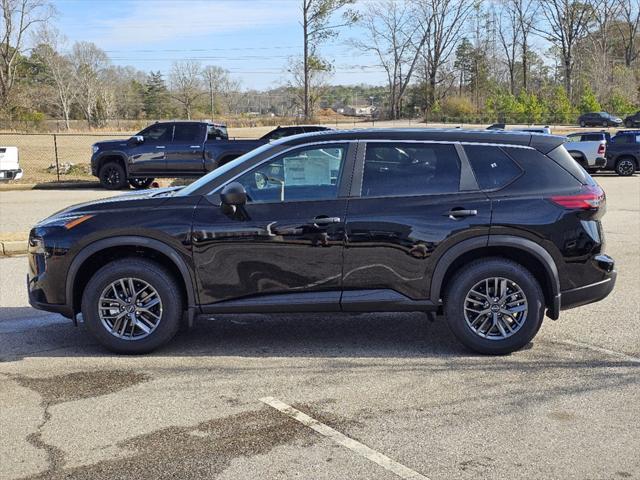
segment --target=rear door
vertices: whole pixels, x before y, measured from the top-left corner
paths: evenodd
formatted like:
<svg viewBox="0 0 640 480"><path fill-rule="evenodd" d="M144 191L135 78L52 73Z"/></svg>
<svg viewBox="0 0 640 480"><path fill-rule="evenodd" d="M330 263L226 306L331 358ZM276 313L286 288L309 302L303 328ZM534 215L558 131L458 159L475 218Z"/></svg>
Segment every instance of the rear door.
<svg viewBox="0 0 640 480"><path fill-rule="evenodd" d="M486 195L479 191L461 145L452 143L424 142L373 141L360 144L357 165L347 212L347 244L344 257L343 285L344 289L342 308L348 311L365 310L369 307L356 299L379 295L387 296L400 294L414 300L429 300L429 291L432 273L439 258L449 247L466 238L488 235L491 217L491 205Z"/></svg>
<svg viewBox="0 0 640 480"><path fill-rule="evenodd" d="M202 123L195 123L181 122L175 124L173 139L166 149L166 165L167 173L174 173L184 175L192 174L197 175L205 172L203 151L206 132L206 125Z"/></svg>

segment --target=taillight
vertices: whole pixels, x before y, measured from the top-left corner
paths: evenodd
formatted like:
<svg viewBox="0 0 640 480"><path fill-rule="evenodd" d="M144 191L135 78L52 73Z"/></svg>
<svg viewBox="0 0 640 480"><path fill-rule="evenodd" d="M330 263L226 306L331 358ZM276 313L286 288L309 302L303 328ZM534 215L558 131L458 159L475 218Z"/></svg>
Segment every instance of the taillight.
<svg viewBox="0 0 640 480"><path fill-rule="evenodd" d="M580 193L573 195L551 196L551 201L560 206L568 209L585 210L597 210L603 206L606 200L605 192L597 184L592 186L585 186L582 188Z"/></svg>
<svg viewBox="0 0 640 480"><path fill-rule="evenodd" d="M597 153L599 155L604 156L606 151L606 147L605 143L601 143L598 148Z"/></svg>

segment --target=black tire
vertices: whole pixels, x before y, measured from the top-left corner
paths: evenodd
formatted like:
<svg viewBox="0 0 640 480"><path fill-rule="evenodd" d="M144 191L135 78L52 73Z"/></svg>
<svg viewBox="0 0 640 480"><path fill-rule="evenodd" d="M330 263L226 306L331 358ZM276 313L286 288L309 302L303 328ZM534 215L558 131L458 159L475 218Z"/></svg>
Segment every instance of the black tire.
<svg viewBox="0 0 640 480"><path fill-rule="evenodd" d="M580 121L580 127L584 128L585 126L586 128L586 123L584 121Z"/></svg>
<svg viewBox="0 0 640 480"><path fill-rule="evenodd" d="M529 271L519 264L510 260L496 257L477 260L458 270L449 283L444 298L444 311L449 327L455 336L468 348L481 354L500 355L507 354L517 350L528 344L535 336L541 326L544 315L545 305L544 296L540 285ZM500 277L516 283L525 296L528 310L521 326L510 336L500 339L492 339L484 338L473 330L465 317L465 299L472 288L485 279L495 277Z"/></svg>
<svg viewBox="0 0 640 480"><path fill-rule="evenodd" d="M128 180L128 182L130 186L136 189L145 189L149 187L152 183L154 180L154 178L132 178Z"/></svg>
<svg viewBox="0 0 640 480"><path fill-rule="evenodd" d="M97 341L106 348L114 352L124 354L141 354L150 352L160 347L172 339L179 329L183 312L183 300L176 279L162 266L150 260L139 258L126 258L109 263L97 271L90 280L85 288L82 300L82 308L83 318L88 330ZM150 285L157 293L160 299L162 308L157 326L148 335L138 339L125 339L117 337L109 331L102 321L98 312L99 308L100 296L107 287L121 278L133 278L141 280Z"/></svg>
<svg viewBox="0 0 640 480"><path fill-rule="evenodd" d="M607 121L603 121L602 123L602 127L606 127L605 128L609 126L609 123Z"/></svg>
<svg viewBox="0 0 640 480"><path fill-rule="evenodd" d="M124 168L119 162L107 162L100 168L99 175L100 182L104 188L111 190L116 190L125 188L127 185L126 173Z"/></svg>
<svg viewBox="0 0 640 480"><path fill-rule="evenodd" d="M625 126L628 128L632 128L634 126L632 121L631 120L627 120L626 122L625 120Z"/></svg>
<svg viewBox="0 0 640 480"><path fill-rule="evenodd" d="M634 174L637 167L636 163L634 159L630 157L622 157L616 161L615 168L616 173L621 176L630 176Z"/></svg>

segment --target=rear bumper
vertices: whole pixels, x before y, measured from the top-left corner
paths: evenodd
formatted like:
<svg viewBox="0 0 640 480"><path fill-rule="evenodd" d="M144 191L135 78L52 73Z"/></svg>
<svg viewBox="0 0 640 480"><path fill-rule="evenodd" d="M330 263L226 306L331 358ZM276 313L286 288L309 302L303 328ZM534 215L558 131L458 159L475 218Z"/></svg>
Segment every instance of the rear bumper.
<svg viewBox="0 0 640 480"><path fill-rule="evenodd" d="M595 159L595 161L594 166L597 167L602 168L606 166L606 162L607 164L606 158L602 157L599 157Z"/></svg>
<svg viewBox="0 0 640 480"><path fill-rule="evenodd" d="M22 178L23 174L23 170L21 169L14 169L12 170L0 170L0 181L7 180L16 180Z"/></svg>
<svg viewBox="0 0 640 480"><path fill-rule="evenodd" d="M613 289L616 283L617 273L614 269L614 260L605 255L600 255L594 259L598 266L604 273L604 278L597 282L591 284L568 290L562 291L560 295L560 309L565 310L581 306L599 301L607 297Z"/></svg>

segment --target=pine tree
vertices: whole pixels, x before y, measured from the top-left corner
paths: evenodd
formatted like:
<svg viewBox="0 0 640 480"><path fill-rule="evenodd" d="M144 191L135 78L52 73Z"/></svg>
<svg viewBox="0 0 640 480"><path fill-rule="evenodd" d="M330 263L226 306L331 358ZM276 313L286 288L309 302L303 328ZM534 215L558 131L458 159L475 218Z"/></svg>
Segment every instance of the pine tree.
<svg viewBox="0 0 640 480"><path fill-rule="evenodd" d="M171 109L169 93L167 87L160 71L156 72L151 71L148 76L144 86L143 101L145 113L148 119L158 119L165 118L171 113Z"/></svg>

